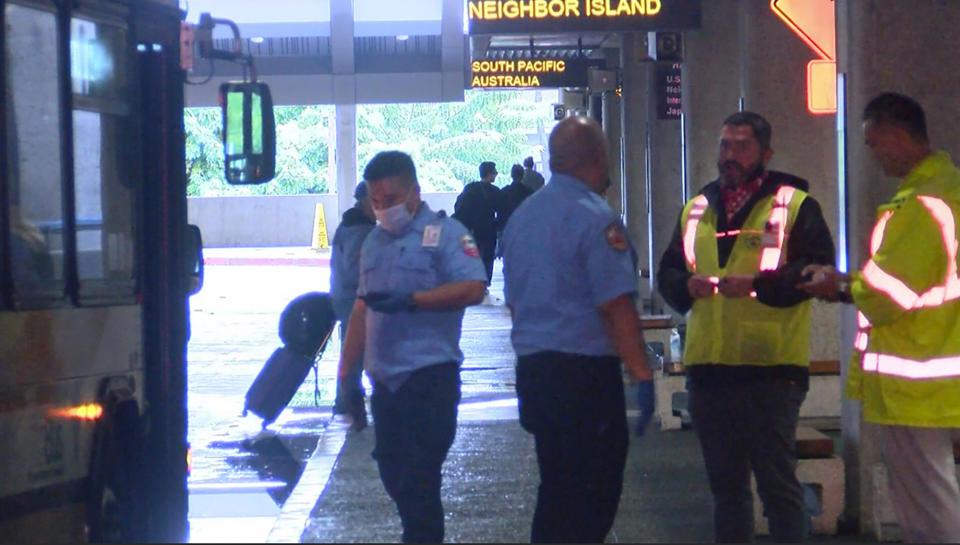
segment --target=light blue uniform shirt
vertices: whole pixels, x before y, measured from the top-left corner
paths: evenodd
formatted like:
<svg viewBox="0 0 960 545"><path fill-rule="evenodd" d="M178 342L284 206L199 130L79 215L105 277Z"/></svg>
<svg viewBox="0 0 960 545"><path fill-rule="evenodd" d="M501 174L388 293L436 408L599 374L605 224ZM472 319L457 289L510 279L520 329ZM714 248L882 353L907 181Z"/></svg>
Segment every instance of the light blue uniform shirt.
<svg viewBox="0 0 960 545"><path fill-rule="evenodd" d="M638 288L637 276L630 242L619 218L602 198L577 179L561 174L554 174L545 186L525 200L509 219L503 238L503 255L506 303L513 308L512 344L518 356L544 351L552 351L593 356L617 355L599 309L602 304L625 294L636 295Z"/></svg>
<svg viewBox="0 0 960 545"><path fill-rule="evenodd" d="M456 220L438 217L424 202L411 223L402 233L394 235L377 226L365 240L361 251L358 296L380 291L426 291L451 282L478 281L486 283L487 277L475 243L465 227ZM413 371L436 364L453 361L461 363L464 358L459 345L464 310L440 311L423 310L403 311L392 314L381 313L366 307L366 349L364 353L364 370L375 380L395 391Z"/></svg>

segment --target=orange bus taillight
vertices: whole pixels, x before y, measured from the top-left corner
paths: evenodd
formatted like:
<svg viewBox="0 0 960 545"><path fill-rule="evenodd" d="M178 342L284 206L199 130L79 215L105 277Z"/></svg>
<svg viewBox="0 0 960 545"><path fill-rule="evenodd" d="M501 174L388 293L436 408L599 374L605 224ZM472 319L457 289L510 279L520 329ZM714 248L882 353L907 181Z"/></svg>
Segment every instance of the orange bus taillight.
<svg viewBox="0 0 960 545"><path fill-rule="evenodd" d="M70 418L84 420L97 420L103 416L103 407L97 403L89 403L72 407L61 409L56 409L50 412L51 416L63 418Z"/></svg>

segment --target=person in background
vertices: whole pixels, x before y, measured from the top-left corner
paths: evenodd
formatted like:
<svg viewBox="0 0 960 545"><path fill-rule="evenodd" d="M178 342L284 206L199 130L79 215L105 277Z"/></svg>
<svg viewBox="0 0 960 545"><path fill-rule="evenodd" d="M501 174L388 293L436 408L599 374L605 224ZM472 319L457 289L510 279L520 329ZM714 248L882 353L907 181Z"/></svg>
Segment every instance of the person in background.
<svg viewBox="0 0 960 545"><path fill-rule="evenodd" d="M533 192L538 190L544 186L545 182L544 176L535 170L534 169L534 161L532 156L528 156L523 160L524 172L522 182L527 187Z"/></svg>
<svg viewBox="0 0 960 545"><path fill-rule="evenodd" d="M946 152L932 149L928 140L924 110L914 99L898 93L882 93L869 102L862 113L865 144L886 175L901 178L892 200L878 208L870 246L870 256L860 271L844 275L831 266L810 266L803 271L810 279L798 286L824 300L856 304L859 310L859 329L847 374L846 396L861 402L863 420L878 425L892 501L904 542L960 542L960 494L955 467L953 446L960 438L960 279L957 274L957 219L960 214L960 172Z"/></svg>
<svg viewBox="0 0 960 545"><path fill-rule="evenodd" d="M811 308L810 295L796 288L803 266L833 263L835 254L832 238L817 201L807 194L808 183L793 175L766 169L773 154L770 123L754 112L736 112L725 119L720 129L717 165L719 175L684 206L671 241L662 258L657 280L661 295L678 313L688 314L683 359L689 383L689 411L700 442L714 503L714 529L716 542L753 542L755 525L750 480L752 471L774 541L793 542L806 540L809 525L803 490L795 474L797 460L795 440L800 408L808 390Z"/></svg>
<svg viewBox="0 0 960 545"><path fill-rule="evenodd" d="M557 124L549 138L552 176L550 183L527 199L512 215L504 233L503 256L506 301L513 319L511 338L517 356L516 383L520 425L534 436L540 480L531 532L532 542L602 542L611 528L620 502L629 438L626 416L622 363L635 381L652 381L641 324L634 300L639 286L626 229L601 196L610 184L606 140L598 123L585 117L570 117Z"/></svg>
<svg viewBox="0 0 960 545"><path fill-rule="evenodd" d="M487 286L491 280L497 241L498 219L501 203L501 195L500 190L494 183L498 174L495 163L490 161L484 161L479 166L480 181L468 183L456 200L453 217L459 221L470 230L478 247L487 275Z"/></svg>
<svg viewBox="0 0 960 545"><path fill-rule="evenodd" d="M510 217L525 199L530 196L533 192L522 183L524 172L523 167L519 164L514 164L511 169L511 176L512 182L501 190L501 205L499 213L498 230L499 239L502 240L502 234ZM502 256L502 247L499 252Z"/></svg>
<svg viewBox="0 0 960 545"><path fill-rule="evenodd" d="M441 467L455 436L460 395L460 367L464 357L459 345L464 309L483 300L487 281L475 242L460 222L440 217L422 201L415 166L410 156L398 150L378 153L366 166L364 175L378 224L365 239L360 256L360 280L337 375L345 380L362 361L367 374L374 384L371 405L375 443L373 452L385 490L395 502L403 526L402 541L440 543L444 537L444 513L441 498Z"/></svg>
<svg viewBox="0 0 960 545"><path fill-rule="evenodd" d="M334 234L330 264L331 301L337 318L340 322L341 346L345 340L346 329L356 298L356 293L359 282L359 263L361 247L366 237L375 226L376 222L369 196L366 182L360 180L354 192L355 204L342 215L341 221ZM361 430L368 424L364 398L365 394L362 384L362 366L357 366L338 386L332 411L334 422L349 423L354 430Z"/></svg>

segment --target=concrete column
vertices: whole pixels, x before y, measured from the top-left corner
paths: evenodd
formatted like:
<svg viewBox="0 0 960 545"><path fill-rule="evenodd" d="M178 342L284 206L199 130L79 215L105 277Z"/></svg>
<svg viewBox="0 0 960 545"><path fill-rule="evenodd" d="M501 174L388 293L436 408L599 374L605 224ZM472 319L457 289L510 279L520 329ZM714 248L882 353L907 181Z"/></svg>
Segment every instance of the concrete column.
<svg viewBox="0 0 960 545"><path fill-rule="evenodd" d="M645 61L647 57L644 35L635 33L623 33L621 43L621 63L622 95L620 100L621 110L621 139L623 151L621 189L622 210L629 235L637 250L639 263L642 268L647 268L651 254L648 197L647 160L649 156L648 143L648 114L650 110L649 101L648 67ZM649 301L650 291L648 283L642 283L640 292L642 300Z"/></svg>
<svg viewBox="0 0 960 545"><path fill-rule="evenodd" d="M608 203L615 212L622 215L623 208L621 188L622 180L622 164L623 158L621 146L621 111L620 100L615 92L604 92L602 101L603 123L604 132L607 138L610 166L610 175L611 185L605 196Z"/></svg>
<svg viewBox="0 0 960 545"><path fill-rule="evenodd" d="M838 71L846 76L846 189L848 231L847 246L850 268L857 268L866 258L868 245L877 206L889 200L899 181L886 177L870 157L863 141L861 122L862 111L867 102L877 94L887 91L901 92L917 99L926 111L929 137L933 148L947 150L955 160L960 157L960 110L955 106L960 98L960 82L955 69L960 47L955 39L955 30L960 24L960 3L940 0L915 0L911 2L887 2L875 0L837 0ZM881 460L875 426L861 422L859 402L845 401L844 406L844 436L846 472L848 476L847 514L859 518L861 532L874 533L878 522L874 516L874 498L886 492L873 487L873 469ZM852 332L844 335L840 351L844 358L852 348ZM845 317L845 324L854 324L852 307Z"/></svg>
<svg viewBox="0 0 960 545"><path fill-rule="evenodd" d="M335 109L336 143L336 175L337 199L340 215L354 204L353 192L359 180L356 148L357 144L356 123L356 104L336 104Z"/></svg>
<svg viewBox="0 0 960 545"><path fill-rule="evenodd" d="M335 107L335 164L338 217L353 204L353 190L358 182L356 150L356 81L354 57L354 17L352 0L330 0L332 76L332 94Z"/></svg>
<svg viewBox="0 0 960 545"><path fill-rule="evenodd" d="M443 101L463 101L468 76L469 52L463 28L464 12L464 2L460 0L443 0L441 19L441 96Z"/></svg>
<svg viewBox="0 0 960 545"><path fill-rule="evenodd" d="M647 64L649 88L648 94L649 144L650 155L649 162L651 202L656 204L649 208L650 239L649 244L651 254L647 262L641 265L650 274L645 280L647 292L650 296L649 310L653 313L661 313L666 311L662 298L655 289L655 278L663 253L670 241L683 206L683 165L680 120L660 120L657 115L656 106L657 87L666 83L657 80L657 65L651 62Z"/></svg>

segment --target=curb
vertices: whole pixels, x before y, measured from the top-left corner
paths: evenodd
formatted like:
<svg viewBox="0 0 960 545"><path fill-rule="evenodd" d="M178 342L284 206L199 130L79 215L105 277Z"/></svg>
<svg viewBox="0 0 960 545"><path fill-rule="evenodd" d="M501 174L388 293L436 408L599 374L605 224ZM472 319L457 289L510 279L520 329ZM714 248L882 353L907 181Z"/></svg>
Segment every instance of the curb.
<svg viewBox="0 0 960 545"><path fill-rule="evenodd" d="M284 504L266 540L267 543L298 543L310 520L312 512L329 479L346 439L349 426L338 426L332 429L328 426L318 441L317 447L311 456L293 491Z"/></svg>

